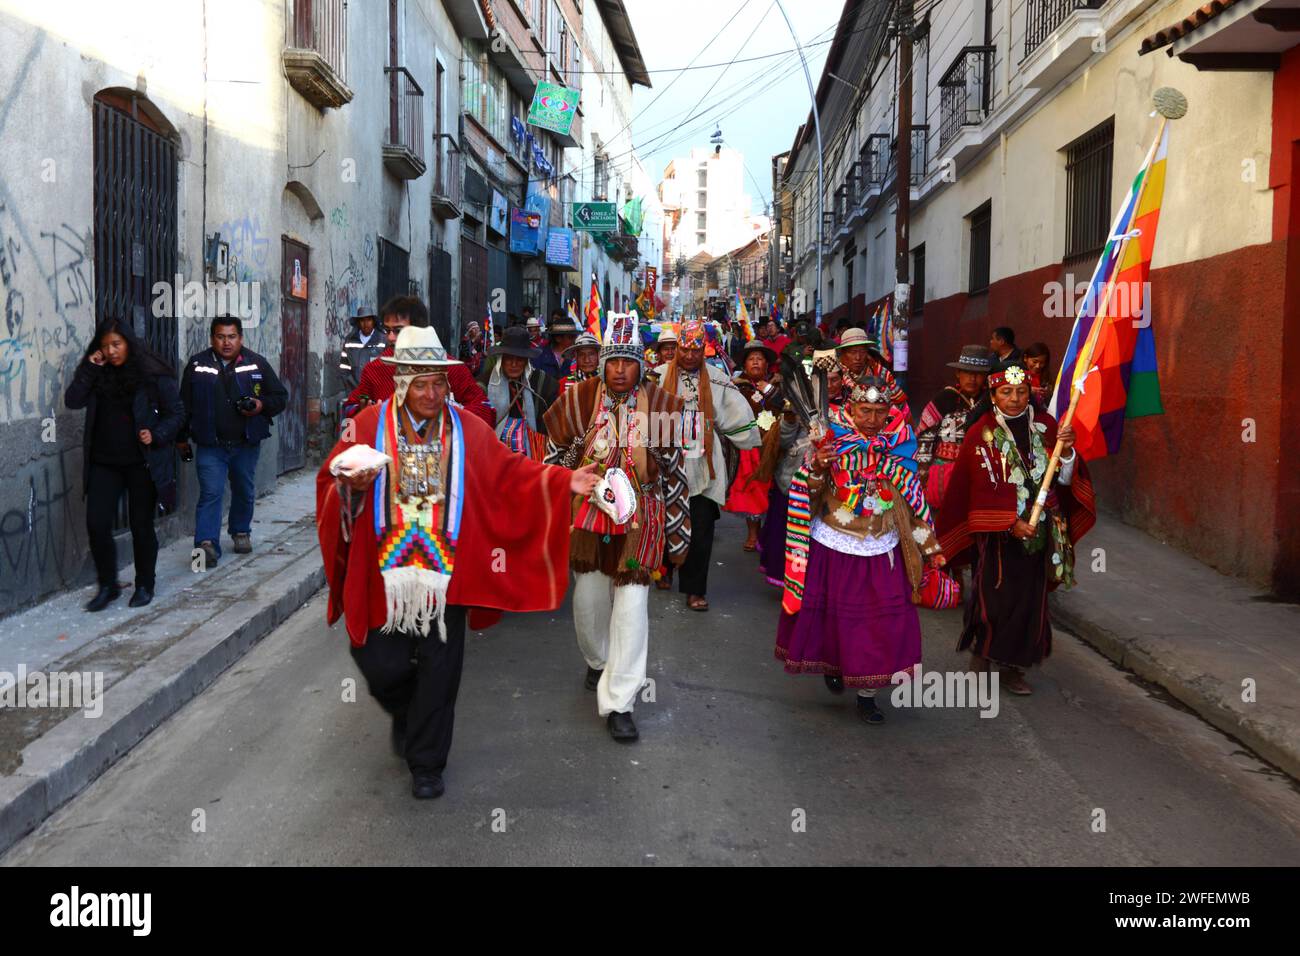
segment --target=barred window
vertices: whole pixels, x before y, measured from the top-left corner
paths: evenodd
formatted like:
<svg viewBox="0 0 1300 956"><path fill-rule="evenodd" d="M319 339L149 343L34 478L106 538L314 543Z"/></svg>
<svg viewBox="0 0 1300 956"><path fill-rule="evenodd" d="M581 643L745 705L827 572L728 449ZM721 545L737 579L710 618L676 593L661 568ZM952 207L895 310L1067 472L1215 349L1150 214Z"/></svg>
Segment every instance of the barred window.
<svg viewBox="0 0 1300 956"><path fill-rule="evenodd" d="M968 292L973 294L987 290L990 282L991 226L991 200L980 207L969 216L970 242L969 277Z"/></svg>
<svg viewBox="0 0 1300 956"><path fill-rule="evenodd" d="M1065 260L1096 256L1105 245L1111 217L1111 188L1113 165L1114 122L1112 117L1066 147L1066 186L1067 190Z"/></svg>

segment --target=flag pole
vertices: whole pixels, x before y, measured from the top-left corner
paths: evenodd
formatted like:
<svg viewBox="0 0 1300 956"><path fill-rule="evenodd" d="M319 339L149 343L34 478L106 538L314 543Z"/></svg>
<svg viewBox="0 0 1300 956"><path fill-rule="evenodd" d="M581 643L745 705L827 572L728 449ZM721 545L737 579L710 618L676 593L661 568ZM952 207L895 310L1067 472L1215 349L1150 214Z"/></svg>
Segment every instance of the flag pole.
<svg viewBox="0 0 1300 956"><path fill-rule="evenodd" d="M1108 320L1107 312L1124 255L1135 233L1129 232L1121 239L1115 255L1116 264L1107 283L1100 307L1096 309L1093 325L1076 362L1069 406L1057 429L1071 425L1091 364L1103 323ZM1170 120L1181 118L1187 111L1187 99L1178 91L1170 87L1162 87L1153 94L1156 109L1161 115L1161 121L1145 164L1148 173ZM1031 533L1035 532L1046 504L1051 483L1058 469L1063 449L1062 441L1058 436L1028 522ZM1145 174L1134 201L1134 214L1139 210L1150 176Z"/></svg>

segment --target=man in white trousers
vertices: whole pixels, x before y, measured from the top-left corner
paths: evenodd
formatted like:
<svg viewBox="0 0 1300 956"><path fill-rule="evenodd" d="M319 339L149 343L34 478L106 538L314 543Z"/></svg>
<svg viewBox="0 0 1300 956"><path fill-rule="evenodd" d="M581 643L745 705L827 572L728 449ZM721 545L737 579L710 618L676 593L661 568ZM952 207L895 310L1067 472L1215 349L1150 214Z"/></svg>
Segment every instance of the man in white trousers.
<svg viewBox="0 0 1300 956"><path fill-rule="evenodd" d="M569 388L545 415L549 443L548 462L595 463L603 478L591 497L574 500L569 563L575 574L573 599L576 636L587 665L586 687L597 692L597 708L614 740L628 743L639 736L632 714L637 695L646 681L648 641L648 593L665 550L671 563L678 565L686 558L690 537L688 492L682 446L683 401L644 380L644 355L636 312L610 315L600 354L600 375Z"/></svg>

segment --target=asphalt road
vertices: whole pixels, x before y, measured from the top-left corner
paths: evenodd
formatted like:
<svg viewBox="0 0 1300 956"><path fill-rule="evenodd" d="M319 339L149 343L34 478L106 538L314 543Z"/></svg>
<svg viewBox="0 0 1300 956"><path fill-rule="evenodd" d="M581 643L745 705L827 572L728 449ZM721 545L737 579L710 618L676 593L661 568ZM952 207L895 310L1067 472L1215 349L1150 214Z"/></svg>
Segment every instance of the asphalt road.
<svg viewBox="0 0 1300 956"><path fill-rule="evenodd" d="M744 529L729 518L719 529L708 614L688 613L679 594L652 592L650 666L656 701L636 706L642 741L622 746L610 740L588 692L567 606L553 615L516 616L470 639L445 797L432 802L411 799L407 769L388 751L386 719L365 693L340 630L326 630L319 596L0 861L4 865L113 864L800 864L1293 865L1300 861L1300 795L1295 784L1186 711L1166 702L1073 638L1058 632L1054 656L1031 678L1038 692L1030 698L1003 697L996 718L981 718L975 709L889 709L886 724L869 728L854 717L852 695L832 697L819 677L787 677L772 655L778 600L739 545ZM926 668L957 669L958 611L923 614ZM342 700L346 678L358 678L357 702Z"/></svg>

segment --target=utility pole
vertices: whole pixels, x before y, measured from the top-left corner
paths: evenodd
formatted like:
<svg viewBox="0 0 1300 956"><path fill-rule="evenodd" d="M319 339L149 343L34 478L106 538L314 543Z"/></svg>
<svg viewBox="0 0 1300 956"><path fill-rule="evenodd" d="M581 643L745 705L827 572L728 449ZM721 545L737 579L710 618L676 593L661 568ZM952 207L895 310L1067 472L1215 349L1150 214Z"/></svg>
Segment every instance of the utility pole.
<svg viewBox="0 0 1300 956"><path fill-rule="evenodd" d="M892 320L897 331L894 363L895 376L901 387L905 388L907 363L907 325L910 314L910 251L909 232L910 222L912 91L912 23L913 7L912 0L899 0L897 10L898 69L899 73L898 94L895 233L896 237L896 282Z"/></svg>

